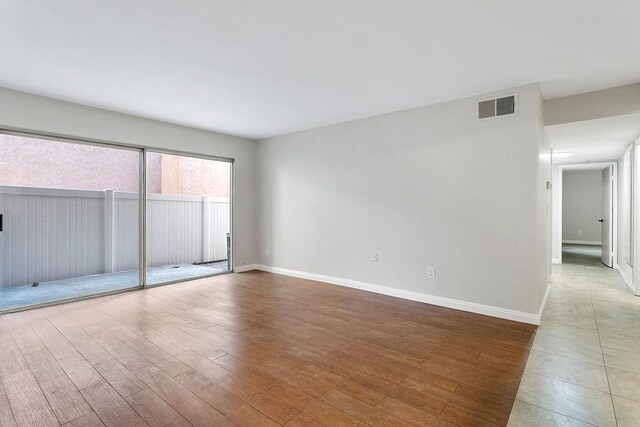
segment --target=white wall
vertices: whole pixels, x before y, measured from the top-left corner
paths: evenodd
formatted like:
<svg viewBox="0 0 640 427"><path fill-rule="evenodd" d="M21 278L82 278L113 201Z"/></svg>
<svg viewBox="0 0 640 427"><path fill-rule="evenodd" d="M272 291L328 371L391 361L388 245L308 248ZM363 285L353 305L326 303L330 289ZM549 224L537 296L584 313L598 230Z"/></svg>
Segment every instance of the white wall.
<svg viewBox="0 0 640 427"><path fill-rule="evenodd" d="M533 314L537 313L547 286L548 255L549 195L543 186L549 178L548 144L542 129L542 98L537 84L519 87L519 114L514 117L476 121L476 102L486 95L320 128L260 141L257 146L253 141L120 114L0 88L0 126L236 158L235 186L236 190L235 225L236 265L256 263L365 282L412 292ZM436 279L426 279L427 266L436 266ZM379 263L371 262L371 252L379 252ZM509 90L491 94L497 96L514 92Z"/></svg>
<svg viewBox="0 0 640 427"><path fill-rule="evenodd" d="M549 267L549 193L543 187L550 178L548 144L544 139L542 124L542 98L537 84L517 88L519 95L519 116L482 121L476 121L476 103L480 98L469 98L266 139L258 142L259 262L265 265L353 280L396 289L498 307L528 313L537 313L547 287ZM436 266L436 279L427 279L427 266ZM371 262L372 252L379 252L379 263Z"/></svg>
<svg viewBox="0 0 640 427"><path fill-rule="evenodd" d="M562 187L562 168L558 165L553 165L552 170L552 250L552 259L554 263L561 263L562 257Z"/></svg>
<svg viewBox="0 0 640 427"><path fill-rule="evenodd" d="M537 132L538 154L537 197L537 230L536 234L537 244L536 252L537 256L536 264L538 273L537 281L531 289L537 292L534 296L535 300L540 301L544 300L551 278L552 271L551 266L551 239L552 235L551 224L552 194L548 186L552 181L551 168L552 164L550 142L544 128L543 111L543 99L540 91L534 92L534 103L538 108L536 116L537 122L536 126Z"/></svg>
<svg viewBox="0 0 640 427"><path fill-rule="evenodd" d="M179 150L187 152L226 157L235 159L235 205L234 209L235 221L235 267L256 262L256 246L257 228L255 182L255 167L256 143L251 140L161 122L84 106L6 89L0 87L0 127L4 127L104 140L153 148Z"/></svg>
<svg viewBox="0 0 640 427"><path fill-rule="evenodd" d="M617 162L618 179L617 180L618 209L617 214L618 219L617 224L618 231L617 250L618 257L617 258L618 269L625 280L630 284L633 279L633 275L631 255L631 189L632 187L631 182L632 178L631 163L632 152L631 147L628 147L623 156Z"/></svg>
<svg viewBox="0 0 640 427"><path fill-rule="evenodd" d="M639 83L597 91L551 99L544 101L544 125L554 125L623 115L640 113L640 82Z"/></svg>
<svg viewBox="0 0 640 427"><path fill-rule="evenodd" d="M562 242L578 242L589 244L601 244L602 236L602 227L599 221L603 214L603 205L602 170L564 170L562 181Z"/></svg>

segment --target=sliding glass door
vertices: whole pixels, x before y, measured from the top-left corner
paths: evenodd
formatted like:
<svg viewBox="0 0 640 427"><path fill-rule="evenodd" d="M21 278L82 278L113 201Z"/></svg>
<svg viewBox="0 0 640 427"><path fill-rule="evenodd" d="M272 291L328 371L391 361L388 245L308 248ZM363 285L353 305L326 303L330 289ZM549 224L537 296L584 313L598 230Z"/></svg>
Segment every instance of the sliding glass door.
<svg viewBox="0 0 640 427"><path fill-rule="evenodd" d="M148 151L146 155L146 186L147 190L146 221L146 285L151 286L220 274L231 270L231 180L232 164L228 162L188 156Z"/></svg>
<svg viewBox="0 0 640 427"><path fill-rule="evenodd" d="M2 230L0 234L0 311L140 287L139 241L140 205L139 190L142 150L103 145L93 145L27 136L0 134L0 213L2 217Z"/></svg>
<svg viewBox="0 0 640 427"><path fill-rule="evenodd" d="M96 142L89 142L19 133L0 132L0 311L4 311L138 288L211 276L232 271L232 160L218 160L146 150Z"/></svg>

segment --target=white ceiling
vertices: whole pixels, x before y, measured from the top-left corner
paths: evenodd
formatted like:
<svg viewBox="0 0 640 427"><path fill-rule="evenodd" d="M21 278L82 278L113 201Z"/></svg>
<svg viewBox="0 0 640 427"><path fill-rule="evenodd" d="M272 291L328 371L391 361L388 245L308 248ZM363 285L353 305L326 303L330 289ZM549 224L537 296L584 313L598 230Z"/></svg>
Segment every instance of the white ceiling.
<svg viewBox="0 0 640 427"><path fill-rule="evenodd" d="M0 86L161 120L253 138L269 136L463 97L539 81L546 99L637 82L640 77L640 0L489 0L393 0L172 0L1 0L0 5Z"/></svg>
<svg viewBox="0 0 640 427"><path fill-rule="evenodd" d="M627 115L555 125L545 127L551 146L555 152L567 152L572 153L570 157L554 159L554 164L562 164L609 161L619 159L629 144L637 140L640 136L640 113Z"/></svg>
<svg viewBox="0 0 640 427"><path fill-rule="evenodd" d="M599 163L579 164L563 165L562 168L565 171L569 170L570 171L574 171L597 170L601 170L611 165L609 162L605 163L597 162Z"/></svg>

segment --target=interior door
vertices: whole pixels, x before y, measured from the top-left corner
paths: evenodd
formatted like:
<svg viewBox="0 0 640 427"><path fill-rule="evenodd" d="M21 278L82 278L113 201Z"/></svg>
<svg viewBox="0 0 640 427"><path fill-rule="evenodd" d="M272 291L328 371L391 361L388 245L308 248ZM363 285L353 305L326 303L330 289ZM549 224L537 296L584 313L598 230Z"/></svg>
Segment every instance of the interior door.
<svg viewBox="0 0 640 427"><path fill-rule="evenodd" d="M612 253L613 241L612 217L613 205L613 190L612 179L613 167L609 166L603 170L602 173L603 199L603 216L601 220L602 230L602 263L609 267L613 267Z"/></svg>

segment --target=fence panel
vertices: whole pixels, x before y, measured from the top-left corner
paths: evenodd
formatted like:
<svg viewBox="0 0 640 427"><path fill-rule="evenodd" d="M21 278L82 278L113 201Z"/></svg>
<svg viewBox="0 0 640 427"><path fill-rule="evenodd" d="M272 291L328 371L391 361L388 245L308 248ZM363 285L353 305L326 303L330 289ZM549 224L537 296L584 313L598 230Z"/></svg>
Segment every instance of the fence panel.
<svg viewBox="0 0 640 427"><path fill-rule="evenodd" d="M147 206L147 265L154 266L172 264L200 262L202 258L202 197L156 195L149 195Z"/></svg>
<svg viewBox="0 0 640 427"><path fill-rule="evenodd" d="M14 286L99 273L104 269L104 248L103 244L104 214L104 192L10 187L2 186L0 192L3 200L4 230L0 235L0 239L2 243L1 278L0 286Z"/></svg>
<svg viewBox="0 0 640 427"><path fill-rule="evenodd" d="M124 271L138 268L139 217L138 198L138 194L134 193L130 193L114 192L114 199L113 245L112 249L114 262L113 271Z"/></svg>
<svg viewBox="0 0 640 427"><path fill-rule="evenodd" d="M69 190L25 187L0 186L0 195L4 217L4 231L0 235L0 287L8 287L108 272L130 270L138 267L138 197L137 193ZM230 231L230 208L228 199L205 197L149 194L147 208L147 262L149 266L222 260L227 258L226 233Z"/></svg>
<svg viewBox="0 0 640 427"><path fill-rule="evenodd" d="M209 239L211 250L210 261L215 260L223 260L227 259L227 233L230 232L230 206L228 200L222 199L210 201L211 210L210 233Z"/></svg>

